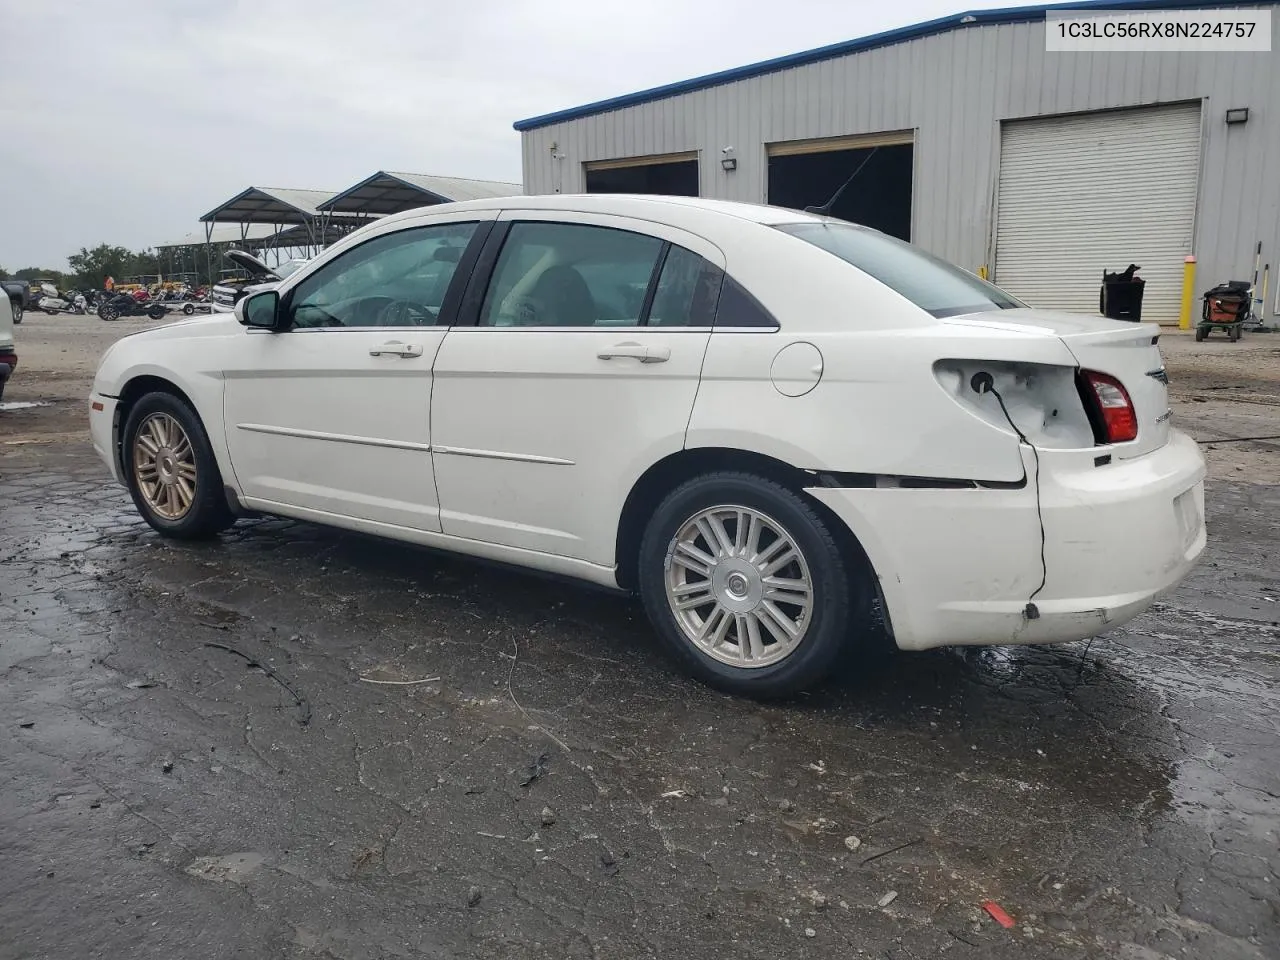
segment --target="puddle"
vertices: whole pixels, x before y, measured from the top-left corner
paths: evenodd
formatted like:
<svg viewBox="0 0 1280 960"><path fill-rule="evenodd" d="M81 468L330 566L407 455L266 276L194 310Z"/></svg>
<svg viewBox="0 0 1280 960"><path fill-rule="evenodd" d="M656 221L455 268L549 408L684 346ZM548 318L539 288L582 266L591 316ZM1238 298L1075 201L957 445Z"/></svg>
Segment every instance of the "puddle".
<svg viewBox="0 0 1280 960"><path fill-rule="evenodd" d="M8 401L6 402L0 402L0 411L9 411L41 407L52 405L46 401Z"/></svg>

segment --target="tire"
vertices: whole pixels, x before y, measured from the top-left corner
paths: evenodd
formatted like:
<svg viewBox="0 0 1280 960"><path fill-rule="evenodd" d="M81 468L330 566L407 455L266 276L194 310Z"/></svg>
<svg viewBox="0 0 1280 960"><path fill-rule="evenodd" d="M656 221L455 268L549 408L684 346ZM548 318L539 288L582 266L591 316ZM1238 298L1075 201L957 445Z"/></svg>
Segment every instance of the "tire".
<svg viewBox="0 0 1280 960"><path fill-rule="evenodd" d="M114 321L119 319L120 315L118 308L108 305L104 305L98 308L98 314L101 319L108 322Z"/></svg>
<svg viewBox="0 0 1280 960"><path fill-rule="evenodd" d="M186 303L182 309L183 314L189 316L195 314L195 309L194 305L190 303Z"/></svg>
<svg viewBox="0 0 1280 960"><path fill-rule="evenodd" d="M156 320L162 319L165 315L167 311L163 306L154 306L147 309L147 314L151 319Z"/></svg>
<svg viewBox="0 0 1280 960"><path fill-rule="evenodd" d="M1202 342L1205 340L1208 331L1203 327L1197 326L1195 333L1195 338L1196 342Z"/></svg>
<svg viewBox="0 0 1280 960"><path fill-rule="evenodd" d="M177 539L203 539L214 535L230 526L235 519L226 501L220 472L205 431L196 413L182 400L169 393L154 392L145 395L134 404L125 423L121 455L121 467L136 508L151 527L164 536ZM181 434L173 434L175 424ZM182 434L188 442L184 448Z"/></svg>
<svg viewBox="0 0 1280 960"><path fill-rule="evenodd" d="M852 563L827 523L802 497L776 482L747 473L723 472L696 477L673 490L655 511L641 541L638 577L641 599L653 627L676 658L694 676L719 690L759 698L784 697L815 685L828 676L849 646L854 627L866 627L871 592L858 564ZM795 547L799 560L771 573L794 583L808 583L808 613L785 601L771 605L798 628L799 639L786 641L769 626L779 622L760 601L764 587L759 566L749 562L739 545L737 511L748 511L764 534L756 534L757 554L774 563L787 552L769 557L776 530ZM734 549L718 559L710 578L676 559L680 542L705 547L710 542L694 521L713 510ZM692 600L705 595L705 603L678 615L673 605L680 595ZM701 626L720 636L719 644L701 644L690 635ZM748 658L737 641L739 631L746 633ZM732 606L732 617L721 601Z"/></svg>
<svg viewBox="0 0 1280 960"><path fill-rule="evenodd" d="M1242 330L1240 326L1236 325L1231 330L1230 335L1230 339L1232 342L1236 342L1240 340L1242 335Z"/></svg>
<svg viewBox="0 0 1280 960"><path fill-rule="evenodd" d="M19 303L13 302L11 300L13 321L16 326L22 323L24 312L23 306Z"/></svg>
<svg viewBox="0 0 1280 960"><path fill-rule="evenodd" d="M44 313L51 316L57 316L59 312L58 310L51 308L41 308Z"/></svg>

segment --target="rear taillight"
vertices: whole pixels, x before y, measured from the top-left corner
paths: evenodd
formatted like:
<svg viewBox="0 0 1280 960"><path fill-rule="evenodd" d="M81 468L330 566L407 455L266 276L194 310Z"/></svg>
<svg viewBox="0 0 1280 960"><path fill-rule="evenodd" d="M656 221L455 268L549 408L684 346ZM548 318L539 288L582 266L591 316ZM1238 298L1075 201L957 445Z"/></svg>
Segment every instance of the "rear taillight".
<svg viewBox="0 0 1280 960"><path fill-rule="evenodd" d="M1086 400L1092 409L1097 439L1103 443L1119 443L1135 440L1138 434L1137 416L1131 398L1121 382L1115 378L1095 371L1083 370L1081 374L1083 390L1086 394Z"/></svg>

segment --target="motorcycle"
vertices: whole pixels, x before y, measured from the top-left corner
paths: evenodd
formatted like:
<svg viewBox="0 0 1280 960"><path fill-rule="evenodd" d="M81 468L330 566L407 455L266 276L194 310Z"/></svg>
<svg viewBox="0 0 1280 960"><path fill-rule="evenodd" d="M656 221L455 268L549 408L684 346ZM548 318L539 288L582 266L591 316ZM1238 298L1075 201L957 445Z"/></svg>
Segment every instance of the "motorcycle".
<svg viewBox="0 0 1280 960"><path fill-rule="evenodd" d="M37 308L49 315L56 315L60 313L69 313L82 316L88 312L87 301L83 294L78 293L69 299L62 297L42 296L37 303Z"/></svg>
<svg viewBox="0 0 1280 960"><path fill-rule="evenodd" d="M134 296L124 292L107 296L97 308L97 314L103 321L114 321L122 317L141 316L145 315L153 319L162 319L167 312L163 303L156 301L149 302L137 300Z"/></svg>

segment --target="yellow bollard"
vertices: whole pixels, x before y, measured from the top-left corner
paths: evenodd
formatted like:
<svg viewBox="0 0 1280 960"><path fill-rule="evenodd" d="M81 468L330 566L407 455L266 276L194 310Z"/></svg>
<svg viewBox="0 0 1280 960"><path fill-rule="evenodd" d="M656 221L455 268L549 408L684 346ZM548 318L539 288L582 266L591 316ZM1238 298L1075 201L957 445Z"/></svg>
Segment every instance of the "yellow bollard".
<svg viewBox="0 0 1280 960"><path fill-rule="evenodd" d="M977 275L982 279L985 280L989 279L987 266L985 264L978 267Z"/></svg>
<svg viewBox="0 0 1280 960"><path fill-rule="evenodd" d="M1194 282L1196 259L1195 255L1188 255L1184 260L1184 269L1181 304L1179 323L1179 329L1186 330L1191 329L1191 314L1194 297Z"/></svg>

